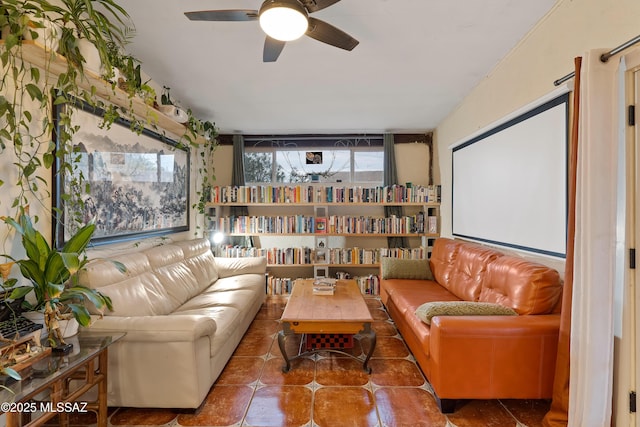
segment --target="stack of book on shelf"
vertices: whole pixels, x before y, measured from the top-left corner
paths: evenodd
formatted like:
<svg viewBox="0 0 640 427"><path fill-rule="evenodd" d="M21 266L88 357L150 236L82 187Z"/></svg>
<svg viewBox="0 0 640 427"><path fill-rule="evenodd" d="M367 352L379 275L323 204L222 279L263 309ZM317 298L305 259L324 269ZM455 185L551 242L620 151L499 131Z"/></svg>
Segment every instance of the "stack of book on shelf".
<svg viewBox="0 0 640 427"><path fill-rule="evenodd" d="M355 278L357 284L360 289L362 294L371 295L379 295L379 277L376 275L371 275L367 276L363 276Z"/></svg>
<svg viewBox="0 0 640 427"><path fill-rule="evenodd" d="M266 275L266 295L289 295L293 287L294 279L290 278L283 278Z"/></svg>
<svg viewBox="0 0 640 427"><path fill-rule="evenodd" d="M335 290L336 279L324 278L316 278L313 283L313 295L333 295Z"/></svg>

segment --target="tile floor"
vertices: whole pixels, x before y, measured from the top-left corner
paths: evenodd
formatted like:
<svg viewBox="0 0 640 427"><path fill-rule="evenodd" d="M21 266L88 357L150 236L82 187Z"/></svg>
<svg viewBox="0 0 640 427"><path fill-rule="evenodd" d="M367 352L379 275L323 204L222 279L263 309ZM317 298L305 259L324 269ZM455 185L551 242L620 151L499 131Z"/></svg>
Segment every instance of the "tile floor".
<svg viewBox="0 0 640 427"><path fill-rule="evenodd" d="M475 400L458 403L455 413L444 415L439 412L429 386L379 300L375 298L367 298L367 303L374 318L378 341L370 365L373 370L371 376L364 373L361 364L350 358L333 353L323 352L315 356L293 360L291 372L281 372L283 361L275 336L280 327L278 321L286 303L285 299L271 298L264 305L208 396L200 411L194 414L181 413L168 409L110 408L109 426L244 426L267 427L271 426L340 427L402 427L432 426L437 427L538 427L551 402L544 400ZM357 338L350 352L360 354L368 344L363 337L361 344ZM72 420L74 426L96 425L88 418ZM287 340L288 354L296 351L299 340Z"/></svg>

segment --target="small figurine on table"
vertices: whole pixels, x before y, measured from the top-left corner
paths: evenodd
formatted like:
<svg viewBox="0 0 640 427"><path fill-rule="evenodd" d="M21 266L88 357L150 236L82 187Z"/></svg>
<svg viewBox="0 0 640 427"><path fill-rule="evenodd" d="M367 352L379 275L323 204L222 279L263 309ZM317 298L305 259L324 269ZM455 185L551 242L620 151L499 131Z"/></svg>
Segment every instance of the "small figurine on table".
<svg viewBox="0 0 640 427"><path fill-rule="evenodd" d="M72 313L61 314L58 309L51 304L46 304L44 314L45 325L47 325L49 335L48 339L52 347L53 351L67 353L72 349L73 345L65 343L63 336L58 320L60 319L67 320L72 317Z"/></svg>

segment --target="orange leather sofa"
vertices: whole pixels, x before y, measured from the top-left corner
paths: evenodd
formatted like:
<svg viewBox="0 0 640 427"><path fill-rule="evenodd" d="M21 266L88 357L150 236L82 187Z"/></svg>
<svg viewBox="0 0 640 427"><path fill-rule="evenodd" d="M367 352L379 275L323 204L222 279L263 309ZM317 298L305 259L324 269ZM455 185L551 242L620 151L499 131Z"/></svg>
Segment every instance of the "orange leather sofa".
<svg viewBox="0 0 640 427"><path fill-rule="evenodd" d="M433 389L441 412L453 412L457 399L534 399L551 398L560 321L559 310L562 285L558 272L548 267L513 256L506 255L481 245L439 237L435 242L429 264L435 280L425 280L385 278L385 271L381 271L380 295L381 299ZM462 300L494 303L513 308L518 316L435 316L428 325L415 315L416 309L425 302Z"/></svg>

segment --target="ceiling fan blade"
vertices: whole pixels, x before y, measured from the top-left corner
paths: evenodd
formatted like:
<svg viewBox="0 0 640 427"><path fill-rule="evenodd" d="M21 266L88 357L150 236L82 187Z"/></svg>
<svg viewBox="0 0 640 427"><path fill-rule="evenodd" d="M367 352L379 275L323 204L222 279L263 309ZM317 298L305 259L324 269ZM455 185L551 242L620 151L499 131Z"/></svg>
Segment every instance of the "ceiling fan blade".
<svg viewBox="0 0 640 427"><path fill-rule="evenodd" d="M340 1L341 0L301 0L301 2L310 14L311 13L316 12L320 10L324 9Z"/></svg>
<svg viewBox="0 0 640 427"><path fill-rule="evenodd" d="M237 10L218 10L198 11L186 12L184 13L188 19L195 21L253 21L258 19L258 10L235 9Z"/></svg>
<svg viewBox="0 0 640 427"><path fill-rule="evenodd" d="M354 49L360 42L341 30L321 20L309 16L309 26L306 35L319 41L336 47L350 51Z"/></svg>
<svg viewBox="0 0 640 427"><path fill-rule="evenodd" d="M275 62L278 58L284 47L286 42L282 41L266 36L263 53L263 62Z"/></svg>

